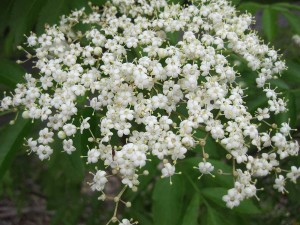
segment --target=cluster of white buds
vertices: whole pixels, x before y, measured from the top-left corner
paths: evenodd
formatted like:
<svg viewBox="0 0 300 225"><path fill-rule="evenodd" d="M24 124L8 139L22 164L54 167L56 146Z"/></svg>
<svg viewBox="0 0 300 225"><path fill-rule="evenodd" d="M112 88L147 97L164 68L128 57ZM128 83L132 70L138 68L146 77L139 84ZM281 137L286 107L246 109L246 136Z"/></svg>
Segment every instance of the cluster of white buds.
<svg viewBox="0 0 300 225"><path fill-rule="evenodd" d="M1 109L19 108L24 110L23 117L31 119L44 121L47 127L41 130L37 139L28 138L28 147L43 160L49 158L53 151L51 147L54 134L63 140L63 149L69 154L76 150L72 140L77 132L88 132L92 136L88 139L95 146L87 151L87 163L103 163L122 179L124 185L135 190L139 183L139 177L150 156L155 156L163 162L162 177L168 177L175 174L177 160L184 159L187 152L191 152L200 146L203 150L203 158L199 158L199 169L202 174L212 174L214 169L205 150L205 139L200 139L195 136L196 130L202 130L222 145L236 165L233 174L235 178L234 186L223 199L230 208L238 205L242 200L256 195L255 179L275 173L281 173L273 186L280 191L284 190L285 179L291 179L294 183L299 174L299 169L293 166L284 179L283 170L279 170L280 160L298 154L299 144L290 138L291 129L287 123L277 125L269 124L267 120L274 115L286 111L286 102L270 85L268 81L278 76L286 67L275 50L264 44L250 28L252 21L251 14L239 14L227 0L200 0L186 6L175 4L169 4L164 0L110 0L103 8L91 7L92 12L86 13L84 9L75 11L70 15L62 17L59 25L47 27L44 34L38 36L32 33L27 39L27 46L33 48L35 52L31 56L40 72L37 76L25 74L25 84L19 84L12 95L4 97L1 103ZM237 77L249 75L238 73L237 68L230 58L233 54L240 57L241 61L258 75L252 79L257 83L257 89L266 95L268 102L265 108L259 108L252 115L247 108L244 91L236 81ZM94 176L91 186L93 190L102 191L107 181L106 171L98 171ZM92 108L90 115L84 118L78 116L84 107ZM90 118L95 118L99 124L98 131L92 130L90 124ZM120 224L130 224L129 220L123 220ZM171 41L172 34L179 39Z"/></svg>

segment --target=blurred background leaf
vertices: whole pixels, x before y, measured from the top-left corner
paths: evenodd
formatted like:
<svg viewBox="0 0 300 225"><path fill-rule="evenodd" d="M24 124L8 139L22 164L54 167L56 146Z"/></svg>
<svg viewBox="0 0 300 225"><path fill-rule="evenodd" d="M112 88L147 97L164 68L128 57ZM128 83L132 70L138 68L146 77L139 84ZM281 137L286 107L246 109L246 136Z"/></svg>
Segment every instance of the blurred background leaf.
<svg viewBox="0 0 300 225"><path fill-rule="evenodd" d="M262 22L263 30L266 37L269 42L271 42L274 38L277 32L276 30L278 27L277 15L275 11L269 6L266 6L263 11Z"/></svg>
<svg viewBox="0 0 300 225"><path fill-rule="evenodd" d="M1 143L0 148L0 181L1 183L1 179L6 172L12 162L17 151L21 148L23 143L23 139L29 135L30 131L31 123L30 121L20 118L15 121L14 125L10 126L9 126L5 129L1 131L0 140Z"/></svg>

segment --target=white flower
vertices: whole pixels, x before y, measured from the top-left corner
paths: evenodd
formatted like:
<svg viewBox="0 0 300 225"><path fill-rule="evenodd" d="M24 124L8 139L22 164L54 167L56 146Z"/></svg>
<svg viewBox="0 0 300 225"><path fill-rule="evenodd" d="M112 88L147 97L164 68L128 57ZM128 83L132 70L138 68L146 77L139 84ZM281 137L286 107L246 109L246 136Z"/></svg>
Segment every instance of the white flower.
<svg viewBox="0 0 300 225"><path fill-rule="evenodd" d="M90 128L90 124L88 122L90 119L90 117L86 117L88 118L83 119L80 126L80 131L82 135L83 131L83 130L88 129Z"/></svg>
<svg viewBox="0 0 300 225"><path fill-rule="evenodd" d="M300 166L298 169L296 166L292 166L291 169L292 170L288 173L287 174L287 178L289 178L292 182L296 183L296 181L300 176Z"/></svg>
<svg viewBox="0 0 300 225"><path fill-rule="evenodd" d="M72 124L67 124L63 126L63 129L65 133L67 136L71 136L75 134L77 129L76 130L76 126Z"/></svg>
<svg viewBox="0 0 300 225"><path fill-rule="evenodd" d="M166 163L165 165L164 163L164 167L161 171L162 173L162 177L170 177L174 175L175 171L175 166L171 165L170 163Z"/></svg>
<svg viewBox="0 0 300 225"><path fill-rule="evenodd" d="M88 163L97 163L98 161L99 155L100 157L100 151L99 153L98 149L94 149L94 148L88 151Z"/></svg>
<svg viewBox="0 0 300 225"><path fill-rule="evenodd" d="M291 128L288 123L282 123L281 126L280 131L283 135L288 136L290 134Z"/></svg>
<svg viewBox="0 0 300 225"><path fill-rule="evenodd" d="M214 166L209 162L200 162L198 165L198 166L200 173L205 174L212 174L210 173L214 170Z"/></svg>
<svg viewBox="0 0 300 225"><path fill-rule="evenodd" d="M71 139L68 140L63 140L63 147L64 151L68 153L69 154L70 154L77 149L73 146L73 140Z"/></svg>
<svg viewBox="0 0 300 225"><path fill-rule="evenodd" d="M257 111L257 119L260 121L264 119L266 119L270 118L269 111L269 109L267 108L263 108L265 109L258 108Z"/></svg>
<svg viewBox="0 0 300 225"><path fill-rule="evenodd" d="M38 148L37 143L38 145L37 141L33 140L33 138L30 138L27 140L27 144L30 149L31 150L29 151L36 152Z"/></svg>
<svg viewBox="0 0 300 225"><path fill-rule="evenodd" d="M53 149L46 145L47 146L43 145L39 145L37 148L37 153L39 157L41 160L48 159L53 152Z"/></svg>
<svg viewBox="0 0 300 225"><path fill-rule="evenodd" d="M238 206L240 204L240 200L242 200L242 195L234 188L228 190L227 195L224 195L222 198L224 202L225 200L227 208L232 208Z"/></svg>
<svg viewBox="0 0 300 225"><path fill-rule="evenodd" d="M120 225L132 225L132 223L127 219L123 219L121 223L118 224Z"/></svg>
<svg viewBox="0 0 300 225"><path fill-rule="evenodd" d="M285 183L286 185L285 179L283 175L279 175L278 178L275 179L275 184L272 186L280 192L284 193L285 191Z"/></svg>
<svg viewBox="0 0 300 225"><path fill-rule="evenodd" d="M93 178L93 182L89 185L91 185L91 189L95 191L95 190L98 191L102 191L104 189L105 185L107 182L108 181L106 177L106 172L104 171L98 170L96 174L95 174Z"/></svg>
<svg viewBox="0 0 300 225"><path fill-rule="evenodd" d="M54 141L52 137L53 137L54 133L48 130L50 129L47 128L45 128L39 132L39 136L38 141L39 143L45 145Z"/></svg>
<svg viewBox="0 0 300 225"><path fill-rule="evenodd" d="M142 167L146 165L146 158L147 160L145 153L137 151L138 152L135 152L133 156L131 158L134 164L134 166L138 167Z"/></svg>
<svg viewBox="0 0 300 225"><path fill-rule="evenodd" d="M30 46L31 47L36 45L37 43L37 38L35 34L31 34L27 39L28 46Z"/></svg>

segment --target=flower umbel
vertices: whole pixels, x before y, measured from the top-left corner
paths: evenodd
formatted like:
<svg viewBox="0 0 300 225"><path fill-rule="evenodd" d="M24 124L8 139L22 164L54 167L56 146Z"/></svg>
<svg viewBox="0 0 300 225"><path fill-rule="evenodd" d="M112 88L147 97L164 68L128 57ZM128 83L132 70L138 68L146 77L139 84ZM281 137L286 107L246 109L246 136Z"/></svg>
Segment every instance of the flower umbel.
<svg viewBox="0 0 300 225"><path fill-rule="evenodd" d="M299 168L293 166L285 178L279 162L287 157L298 155L299 144L291 138L289 123L269 124L268 120L276 114L286 111L286 102L270 85L268 81L277 77L285 68L285 64L274 49L263 43L249 27L252 22L251 14L238 14L233 6L225 0L201 0L185 7L162 0L141 1L111 0L101 10L97 7L91 7L92 12L88 13L83 9L74 11L68 16L63 16L58 25L46 27L45 33L40 36L32 33L28 38L26 45L35 51L31 56L40 71L39 75L25 74L25 83L18 84L13 94L2 99L1 110L16 109L24 110L22 116L27 119L44 121L45 127L41 129L37 139L30 138L26 141L30 152L34 152L42 160L50 158L54 150L51 146L55 135L62 139L64 151L69 154L76 150L73 143L76 136L86 132L91 136L87 139L92 147L86 150L87 163L103 163L107 170L97 170L90 185L92 189L101 193L100 200L111 199L103 193L110 176L115 175L121 178L124 188L117 197L112 198L116 203L116 209L110 222L117 222L121 225L133 224L129 219L118 220L116 211L122 195L126 188L136 190L139 184L139 176L148 174L144 167L151 161L149 157L155 157L162 161L162 177L170 177L175 174L177 161L186 158L186 154L201 149L198 168L201 175L212 174L217 167L210 162L205 140L210 136L223 147L228 154L227 160L232 160L234 181L233 186L223 198L229 208L237 207L242 200L255 196L257 191L255 178L269 175L274 172L280 174L275 180L274 188L281 192L287 191L283 188L288 178L294 183L299 176ZM240 87L237 79L248 74L239 74L238 68L230 58L234 53L258 76L253 77L257 85L257 90L266 95L268 102L265 108L257 108L254 113L250 113L247 107L245 90ZM196 134L197 129L206 132L207 136L199 138ZM80 30L78 24L87 25L88 29ZM95 121L98 126L94 127L91 121ZM129 208L131 203L125 203Z"/></svg>

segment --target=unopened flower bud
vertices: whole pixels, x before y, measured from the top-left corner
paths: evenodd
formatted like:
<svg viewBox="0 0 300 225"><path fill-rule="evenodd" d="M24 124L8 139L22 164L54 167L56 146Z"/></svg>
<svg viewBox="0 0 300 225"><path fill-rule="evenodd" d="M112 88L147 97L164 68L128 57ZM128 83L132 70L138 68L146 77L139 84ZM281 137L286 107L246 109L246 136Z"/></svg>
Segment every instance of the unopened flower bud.
<svg viewBox="0 0 300 225"><path fill-rule="evenodd" d="M29 117L29 111L24 111L22 114L22 116L24 119L28 119Z"/></svg>
<svg viewBox="0 0 300 225"><path fill-rule="evenodd" d="M66 137L66 133L63 131L59 131L58 134L57 134L60 139L65 139Z"/></svg>

